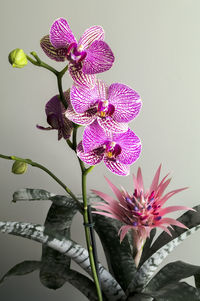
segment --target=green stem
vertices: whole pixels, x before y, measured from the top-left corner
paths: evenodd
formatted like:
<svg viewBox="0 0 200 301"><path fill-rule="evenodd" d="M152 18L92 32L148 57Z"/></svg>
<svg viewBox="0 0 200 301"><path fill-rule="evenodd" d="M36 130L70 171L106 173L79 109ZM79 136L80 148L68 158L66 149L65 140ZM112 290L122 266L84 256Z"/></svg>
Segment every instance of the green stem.
<svg viewBox="0 0 200 301"><path fill-rule="evenodd" d="M65 98L62 87L62 78L65 73L68 69L68 65L56 75L57 77L58 88L60 96L60 99L64 107L67 109L68 105Z"/></svg>
<svg viewBox="0 0 200 301"><path fill-rule="evenodd" d="M35 60L29 56L27 54L26 56L29 61L33 64L37 66L42 67L46 69L47 69L52 72L57 76L59 72L55 69L49 65L40 60L36 53L34 52L30 53L37 59Z"/></svg>
<svg viewBox="0 0 200 301"><path fill-rule="evenodd" d="M90 235L90 231L88 225L89 221L88 214L87 195L86 184L86 177L88 173L90 170L88 169L84 171L82 171L82 189L83 203L84 209L83 213L84 225L86 239L87 247L89 254L90 264L94 281L96 288L97 293L99 301L103 301L101 290L96 270L94 258L93 253L93 249L91 243Z"/></svg>
<svg viewBox="0 0 200 301"><path fill-rule="evenodd" d="M58 178L48 169L44 166L40 164L29 159L25 159L14 156L7 156L0 154L0 158L22 162L26 163L34 167L36 167L44 171L56 181L60 186L64 188L64 189L74 200L76 202L80 212L82 213L83 211L81 203L78 200L71 190Z"/></svg>

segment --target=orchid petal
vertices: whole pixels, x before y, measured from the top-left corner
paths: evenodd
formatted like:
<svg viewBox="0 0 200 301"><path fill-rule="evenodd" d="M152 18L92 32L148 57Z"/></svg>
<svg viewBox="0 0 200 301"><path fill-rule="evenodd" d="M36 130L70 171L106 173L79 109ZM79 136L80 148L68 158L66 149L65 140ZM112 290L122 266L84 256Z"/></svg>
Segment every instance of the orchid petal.
<svg viewBox="0 0 200 301"><path fill-rule="evenodd" d="M103 154L102 150L96 150L89 152L85 153L83 149L82 142L82 141L78 144L77 149L77 155L81 160L89 165L95 165L101 162L103 158Z"/></svg>
<svg viewBox="0 0 200 301"><path fill-rule="evenodd" d="M103 146L106 140L108 140L110 135L110 140L111 138L111 133L107 133L107 135L95 120L93 123L85 128L83 135L83 147L85 152L87 152L91 151L95 149Z"/></svg>
<svg viewBox="0 0 200 301"><path fill-rule="evenodd" d="M78 47L82 46L84 50L86 49L96 40L101 41L99 40L104 40L104 31L102 27L100 26L93 26L89 28L85 30L85 31L81 37L78 43Z"/></svg>
<svg viewBox="0 0 200 301"><path fill-rule="evenodd" d="M110 159L106 157L104 157L104 162L105 164L108 168L112 172L116 174L121 176L125 176L129 175L130 171L130 166L128 165L123 164L119 162L117 164L117 162Z"/></svg>
<svg viewBox="0 0 200 301"><path fill-rule="evenodd" d="M55 20L51 27L50 32L50 41L52 45L56 48L63 48L67 47L72 43L76 43L76 40L66 20L62 18L58 18L60 19Z"/></svg>
<svg viewBox="0 0 200 301"><path fill-rule="evenodd" d="M138 93L129 87L123 84L115 83L109 87L108 96L109 103L113 104L115 107L115 111L113 115L113 118L118 122L129 122L135 118L138 115L142 105L140 97Z"/></svg>
<svg viewBox="0 0 200 301"><path fill-rule="evenodd" d="M76 124L84 125L86 126L92 123L96 118L96 116L95 115L89 116L87 112L83 113L76 113L73 109L72 105L70 104L67 109L66 113L65 114L66 118L67 118L72 121Z"/></svg>
<svg viewBox="0 0 200 301"><path fill-rule="evenodd" d="M128 131L124 133L120 134L113 134L113 138L116 143L119 144L122 149L121 153L117 156L117 160L118 159L120 163L127 164L131 164L137 160L140 154L141 150L141 142L139 138L139 137L136 136L132 130L128 129Z"/></svg>
<svg viewBox="0 0 200 301"><path fill-rule="evenodd" d="M80 69L76 68L76 66L72 65L70 65L69 68L69 72L76 85L91 89L94 88L96 81L96 76L93 74L91 75L83 73Z"/></svg>
<svg viewBox="0 0 200 301"><path fill-rule="evenodd" d="M40 42L40 45L43 50L48 57L56 61L64 61L66 60L66 56L67 52L66 48L60 48L58 49L53 46L50 41L49 36L50 35L47 35L43 37Z"/></svg>
<svg viewBox="0 0 200 301"><path fill-rule="evenodd" d="M97 120L100 126L106 131L112 131L114 133L123 133L127 131L128 129L128 124L126 123L119 123L115 121L112 117L109 116L104 118L98 117L97 116Z"/></svg>
<svg viewBox="0 0 200 301"><path fill-rule="evenodd" d="M103 72L108 70L111 68L114 61L114 56L109 46L103 41L94 41L91 45L87 50L87 55L83 63L83 67L82 69L84 73L89 74L94 74Z"/></svg>

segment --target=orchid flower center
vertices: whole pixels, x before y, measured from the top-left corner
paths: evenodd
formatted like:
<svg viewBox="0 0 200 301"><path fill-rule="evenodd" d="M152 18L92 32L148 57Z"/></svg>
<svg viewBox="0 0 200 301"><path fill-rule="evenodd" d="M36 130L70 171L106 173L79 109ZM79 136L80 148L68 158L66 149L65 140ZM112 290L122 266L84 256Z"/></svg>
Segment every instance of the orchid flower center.
<svg viewBox="0 0 200 301"><path fill-rule="evenodd" d="M122 150L120 146L120 145L115 142L111 141L113 142L108 141L110 142L106 142L104 146L105 150L105 155L110 159L116 159L116 157L120 154Z"/></svg>
<svg viewBox="0 0 200 301"><path fill-rule="evenodd" d="M67 58L72 64L79 65L85 58L87 54L86 51L83 50L83 45L79 45L78 47L77 43L71 43L68 48L67 51Z"/></svg>
<svg viewBox="0 0 200 301"><path fill-rule="evenodd" d="M115 107L111 104L108 103L108 100L103 100L105 101L100 101L98 102L98 106L97 113L99 116L104 118L105 117L112 116L115 110Z"/></svg>

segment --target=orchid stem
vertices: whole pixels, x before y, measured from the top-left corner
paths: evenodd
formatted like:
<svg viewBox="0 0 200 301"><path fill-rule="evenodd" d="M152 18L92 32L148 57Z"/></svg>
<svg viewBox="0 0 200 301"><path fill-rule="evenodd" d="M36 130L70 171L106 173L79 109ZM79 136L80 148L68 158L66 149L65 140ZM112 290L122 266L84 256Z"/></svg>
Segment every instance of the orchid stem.
<svg viewBox="0 0 200 301"><path fill-rule="evenodd" d="M101 290L97 273L94 259L93 252L93 248L91 243L90 230L88 226L89 226L88 208L87 201L87 196L86 183L86 179L87 175L90 170L88 169L84 170L86 171L82 171L82 190L83 202L84 210L83 214L84 222L84 226L86 239L87 247L89 254L90 264L94 281L96 287L98 299L99 301L103 301L102 296Z"/></svg>
<svg viewBox="0 0 200 301"><path fill-rule="evenodd" d="M9 160L17 161L26 163L34 167L36 167L44 171L52 177L60 186L64 188L64 189L72 198L77 204L78 208L81 213L83 213L83 209L81 204L79 201L70 189L58 178L48 169L42 165L29 159L25 159L14 156L8 156L0 154L0 158L6 159Z"/></svg>

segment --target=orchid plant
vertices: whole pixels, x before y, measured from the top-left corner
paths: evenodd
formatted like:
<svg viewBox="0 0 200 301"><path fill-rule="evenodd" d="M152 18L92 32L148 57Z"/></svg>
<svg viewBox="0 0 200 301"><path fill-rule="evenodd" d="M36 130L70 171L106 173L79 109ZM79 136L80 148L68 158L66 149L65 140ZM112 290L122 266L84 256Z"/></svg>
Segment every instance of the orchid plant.
<svg viewBox="0 0 200 301"><path fill-rule="evenodd" d="M41 189L21 189L13 193L13 201L39 201L50 200L52 203L43 226L19 222L0 222L0 231L34 240L42 244L42 256L40 261L27 260L18 264L2 277L1 282L10 276L27 274L39 269L41 284L52 289L58 289L67 281L78 289L91 301L138 301L153 300L157 301L200 300L200 267L179 261L168 264L155 275L155 271L170 252L186 238L200 228L200 205L193 208L178 205L163 208L167 200L185 188L178 189L165 193L170 181L167 174L160 182L161 165L157 170L149 190L144 189L142 173L139 167L136 177L133 175L134 188L131 193L122 188L117 188L107 177L106 180L114 193L115 198L95 189L87 196L86 181L87 175L96 165L103 161L108 169L117 176L129 176L131 165L139 158L141 151L141 140L127 125L139 114L142 104L139 94L129 86L119 83L108 84L97 78L97 74L109 70L114 62L114 55L110 47L104 40L104 29L100 26L93 26L86 30L77 43L66 19L60 18L53 22L49 34L42 38L40 44L45 54L56 62L68 62L62 71L58 71L40 59L36 52L32 52L30 57L21 49L15 49L9 55L9 60L13 67L22 68L29 62L36 66L44 68L56 75L59 94L54 96L46 103L45 110L48 126L36 125L39 130L57 130L59 139L64 139L76 155L79 162L82 176L82 196L77 196L54 174L46 167L34 161L14 156L0 155L1 158L13 161L12 173L23 174L29 165L39 168L55 180L65 191L67 195L57 195ZM87 250L71 239L70 230L72 219L78 210L83 216ZM94 229L98 235L105 251L108 268L103 267L98 261ZM73 82L72 87L65 92L62 87L62 78L68 70ZM88 277L70 268L71 259L75 261L88 273ZM164 216L178 210L187 210L178 220ZM195 288L181 280L193 275L195 279ZM77 143L77 132L82 125L83 129L82 140ZM164 231L156 238L155 234L158 227Z"/></svg>

